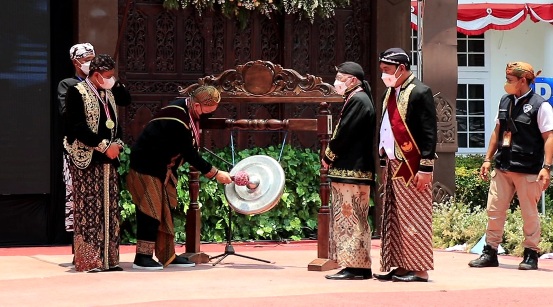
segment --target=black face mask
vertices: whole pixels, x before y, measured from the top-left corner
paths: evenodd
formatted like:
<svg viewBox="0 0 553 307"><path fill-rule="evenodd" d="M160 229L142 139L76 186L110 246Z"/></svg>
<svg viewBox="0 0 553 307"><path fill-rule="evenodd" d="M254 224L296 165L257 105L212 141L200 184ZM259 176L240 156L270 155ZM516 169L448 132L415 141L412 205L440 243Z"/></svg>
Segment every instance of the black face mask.
<svg viewBox="0 0 553 307"><path fill-rule="evenodd" d="M199 116L200 118L200 120L205 120L210 118L213 117L213 113L204 113Z"/></svg>

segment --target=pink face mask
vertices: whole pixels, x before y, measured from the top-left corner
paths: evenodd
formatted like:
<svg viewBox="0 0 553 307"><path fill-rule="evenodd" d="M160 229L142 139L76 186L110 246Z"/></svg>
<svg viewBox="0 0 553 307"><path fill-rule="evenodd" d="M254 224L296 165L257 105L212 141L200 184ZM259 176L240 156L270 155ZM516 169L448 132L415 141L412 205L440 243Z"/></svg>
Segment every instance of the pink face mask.
<svg viewBox="0 0 553 307"><path fill-rule="evenodd" d="M344 94L347 89L347 86L345 82L337 80L335 80L334 85L335 88L337 93L341 95L345 95Z"/></svg>

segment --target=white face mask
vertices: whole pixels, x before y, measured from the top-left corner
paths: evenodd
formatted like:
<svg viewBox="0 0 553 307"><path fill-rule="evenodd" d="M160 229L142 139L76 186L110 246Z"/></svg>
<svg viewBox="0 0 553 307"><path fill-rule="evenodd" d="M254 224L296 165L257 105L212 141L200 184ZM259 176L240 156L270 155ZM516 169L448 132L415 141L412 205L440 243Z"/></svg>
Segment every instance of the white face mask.
<svg viewBox="0 0 553 307"><path fill-rule="evenodd" d="M347 90L347 86L346 86L345 82L337 80L335 80L334 85L335 88L337 93L340 95L344 95L345 91Z"/></svg>
<svg viewBox="0 0 553 307"><path fill-rule="evenodd" d="M381 79L383 80L384 84L388 87L393 87L396 85L397 81L401 76L402 74L398 77L395 77L395 73L397 73L398 68L399 70L399 65L398 67L394 73L394 74L392 74L382 73Z"/></svg>
<svg viewBox="0 0 553 307"><path fill-rule="evenodd" d="M88 75L90 70L90 65L91 61L90 61L80 64L80 68L82 72L86 75Z"/></svg>
<svg viewBox="0 0 553 307"><path fill-rule="evenodd" d="M114 86L115 82L115 81L114 77L108 78L107 79L100 75L103 80L103 83L99 86L107 90L112 88Z"/></svg>

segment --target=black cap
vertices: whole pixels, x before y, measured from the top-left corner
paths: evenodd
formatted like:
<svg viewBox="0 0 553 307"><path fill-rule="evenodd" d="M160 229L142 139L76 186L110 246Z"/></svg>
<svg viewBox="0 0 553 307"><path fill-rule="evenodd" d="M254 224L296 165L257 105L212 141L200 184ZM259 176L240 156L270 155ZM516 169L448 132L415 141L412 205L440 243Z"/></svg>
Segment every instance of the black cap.
<svg viewBox="0 0 553 307"><path fill-rule="evenodd" d="M341 64L336 67L337 72L348 74L355 76L360 81L364 80L364 73L363 69L359 64L354 62L349 61Z"/></svg>
<svg viewBox="0 0 553 307"><path fill-rule="evenodd" d="M402 64L405 65L410 65L410 58L409 56L403 49L399 48L391 48L381 53L379 57L379 61L387 64L398 65Z"/></svg>
<svg viewBox="0 0 553 307"><path fill-rule="evenodd" d="M115 69L115 62L113 58L109 55L105 54L99 54L94 57L90 64L90 71L107 71Z"/></svg>

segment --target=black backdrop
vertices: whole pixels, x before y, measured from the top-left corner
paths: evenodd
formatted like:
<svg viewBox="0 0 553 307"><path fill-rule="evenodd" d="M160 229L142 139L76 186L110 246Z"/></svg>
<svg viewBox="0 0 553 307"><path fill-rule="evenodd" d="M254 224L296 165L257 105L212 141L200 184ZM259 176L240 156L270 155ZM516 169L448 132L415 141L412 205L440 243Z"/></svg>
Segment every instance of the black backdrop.
<svg viewBox="0 0 553 307"><path fill-rule="evenodd" d="M63 186L61 182L61 137L59 132L56 93L57 83L65 77L71 76L72 68L69 58L69 49L73 42L73 0L56 1L52 0L5 1L0 12L0 154L0 246L40 245L69 243L69 236L63 231Z"/></svg>

